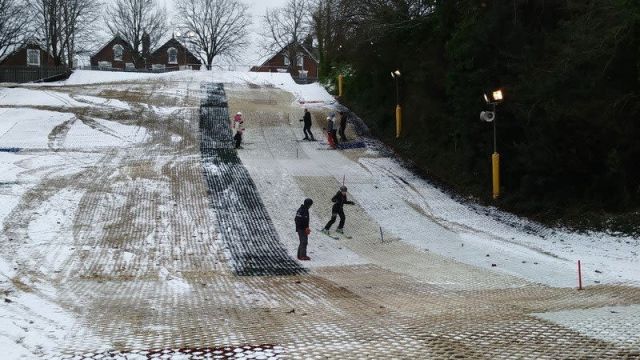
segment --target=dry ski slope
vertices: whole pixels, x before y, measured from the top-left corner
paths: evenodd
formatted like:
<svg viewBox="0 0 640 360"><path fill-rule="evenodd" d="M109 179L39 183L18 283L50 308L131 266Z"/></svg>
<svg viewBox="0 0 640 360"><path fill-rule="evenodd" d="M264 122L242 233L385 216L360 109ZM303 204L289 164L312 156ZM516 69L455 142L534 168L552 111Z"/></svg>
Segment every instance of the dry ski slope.
<svg viewBox="0 0 640 360"><path fill-rule="evenodd" d="M42 358L106 359L113 358L356 358L397 359L458 358L640 358L637 315L618 322L593 318L593 312L608 306L637 306L640 302L640 290L632 287L599 286L580 293L570 288L552 288L498 272L465 265L411 246L386 233L387 242L381 243L378 224L358 204L348 209L349 227L355 238L336 240L313 233L310 245L311 264L294 261L296 238L291 231L294 212L304 197L316 198L311 223L317 229L330 216L328 200L340 182L329 170L352 159L351 167L358 168L357 158L381 156L364 150L324 151L322 144L298 142L300 109L291 107L292 97L284 92L251 84L190 83L177 80L76 87L50 90L63 93L90 94L131 103L129 111L97 115L98 110L74 110L80 119L88 114L142 127L150 134L146 142L94 150L100 158L77 174L47 177L27 192L4 223L3 254L24 265L14 279L26 292L33 283L50 284L46 296L75 315L78 320L54 351L42 354ZM43 261L53 256L44 252L26 252L17 244L29 244L29 231L43 203L62 192L80 193L70 226L72 239L53 239L67 244L70 253L59 261ZM244 150L232 150L227 118L238 109L244 112L247 128ZM358 171L348 186L370 184L376 180ZM540 313L552 313L583 329L546 320ZM52 152L66 132L63 126L50 134Z"/></svg>

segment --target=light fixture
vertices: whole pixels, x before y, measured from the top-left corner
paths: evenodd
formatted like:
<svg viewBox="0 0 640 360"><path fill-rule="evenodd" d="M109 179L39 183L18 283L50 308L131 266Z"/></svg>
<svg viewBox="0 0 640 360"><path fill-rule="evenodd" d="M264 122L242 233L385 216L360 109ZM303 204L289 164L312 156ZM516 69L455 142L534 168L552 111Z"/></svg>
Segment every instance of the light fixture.
<svg viewBox="0 0 640 360"><path fill-rule="evenodd" d="M502 102L504 98L503 99L503 94L501 90L499 89L489 93L484 93L483 96L484 99L487 104L494 104Z"/></svg>

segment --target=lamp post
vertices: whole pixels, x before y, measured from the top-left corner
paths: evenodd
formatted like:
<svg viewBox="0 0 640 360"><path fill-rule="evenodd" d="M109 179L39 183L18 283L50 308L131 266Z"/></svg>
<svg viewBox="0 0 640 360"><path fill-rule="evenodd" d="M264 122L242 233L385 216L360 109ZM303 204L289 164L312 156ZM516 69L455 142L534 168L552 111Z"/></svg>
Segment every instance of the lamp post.
<svg viewBox="0 0 640 360"><path fill-rule="evenodd" d="M395 79L396 91L396 110L395 114L396 124L396 138L399 138L401 133L402 127L402 111L400 103L399 79L401 76L401 72L398 70L394 70L396 71L391 72L391 77Z"/></svg>
<svg viewBox="0 0 640 360"><path fill-rule="evenodd" d="M492 111L483 111L479 114L482 121L491 122L493 123L493 143L492 166L492 183L493 187L492 191L493 199L499 198L500 194L500 157L497 151L497 140L496 117L496 106L503 101L503 92L499 89L489 94L484 94L484 99L487 104L492 106Z"/></svg>
<svg viewBox="0 0 640 360"><path fill-rule="evenodd" d="M188 66L187 61L187 55L188 47L191 42L191 40L195 35L194 31L188 30L183 33L179 31L175 32L174 35L181 40L185 49L184 54L184 64L185 68Z"/></svg>

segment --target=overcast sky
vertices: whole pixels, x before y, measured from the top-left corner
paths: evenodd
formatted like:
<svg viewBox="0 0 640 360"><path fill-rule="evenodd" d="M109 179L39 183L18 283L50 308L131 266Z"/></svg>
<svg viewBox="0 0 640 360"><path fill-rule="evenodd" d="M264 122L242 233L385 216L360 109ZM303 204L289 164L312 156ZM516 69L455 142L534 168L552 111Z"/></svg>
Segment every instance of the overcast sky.
<svg viewBox="0 0 640 360"><path fill-rule="evenodd" d="M242 53L240 61L244 65L259 65L263 59L261 55L258 41L259 37L257 36L260 32L263 17L267 8L271 8L280 7L286 4L287 0L240 0L249 5L249 12L252 16L253 24L251 31L251 44ZM174 7L174 0L159 0L164 2L171 17L175 14Z"/></svg>

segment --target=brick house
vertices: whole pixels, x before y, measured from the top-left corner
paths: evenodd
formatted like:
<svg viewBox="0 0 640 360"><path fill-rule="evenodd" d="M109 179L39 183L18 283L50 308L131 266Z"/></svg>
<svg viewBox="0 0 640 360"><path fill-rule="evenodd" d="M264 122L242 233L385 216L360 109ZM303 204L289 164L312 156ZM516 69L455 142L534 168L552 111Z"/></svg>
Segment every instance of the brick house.
<svg viewBox="0 0 640 360"><path fill-rule="evenodd" d="M113 38L90 58L90 63L93 68L106 69L110 69L133 70L139 68L144 68L144 61L136 53L129 43L123 39L119 35L115 35Z"/></svg>
<svg viewBox="0 0 640 360"><path fill-rule="evenodd" d="M161 46L152 53L150 57L150 65L155 69L173 68L186 69L200 70L202 64L200 60L194 55L178 41L174 38L170 38L165 44Z"/></svg>
<svg viewBox="0 0 640 360"><path fill-rule="evenodd" d="M52 67L56 66L54 57L45 49L35 42L28 42L0 59L0 66L7 67L27 67L31 68L40 67Z"/></svg>
<svg viewBox="0 0 640 360"><path fill-rule="evenodd" d="M32 40L17 48L13 51L0 58L0 83L21 83L41 81L51 81L60 80L69 76L71 72L65 65L57 65L54 57L36 41Z"/></svg>
<svg viewBox="0 0 640 360"><path fill-rule="evenodd" d="M316 80L318 77L319 62L310 49L308 42L305 44L298 44L298 58L293 61L292 62L288 55L288 47L283 48L282 50L265 61L262 65L252 67L250 71L257 72L289 72L294 78L312 80ZM296 45L288 45L292 47Z"/></svg>

